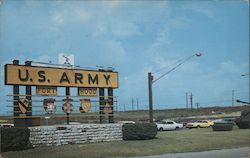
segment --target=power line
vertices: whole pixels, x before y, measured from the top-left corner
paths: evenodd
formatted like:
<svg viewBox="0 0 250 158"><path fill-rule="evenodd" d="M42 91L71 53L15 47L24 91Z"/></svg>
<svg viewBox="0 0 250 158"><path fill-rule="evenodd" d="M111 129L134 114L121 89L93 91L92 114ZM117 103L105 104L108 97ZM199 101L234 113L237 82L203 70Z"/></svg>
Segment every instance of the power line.
<svg viewBox="0 0 250 158"><path fill-rule="evenodd" d="M190 59L195 56L199 56L197 57L201 56L201 53L197 53L197 54L192 55L186 58L185 57L185 61L184 59L181 63L178 64L174 67L165 73L161 75L161 76L154 80L152 80L152 83L154 83L168 74L183 64Z"/></svg>
<svg viewBox="0 0 250 158"><path fill-rule="evenodd" d="M154 74L155 74L167 68L180 62L186 58L183 58L167 66L165 66L159 69L154 72L151 73Z"/></svg>

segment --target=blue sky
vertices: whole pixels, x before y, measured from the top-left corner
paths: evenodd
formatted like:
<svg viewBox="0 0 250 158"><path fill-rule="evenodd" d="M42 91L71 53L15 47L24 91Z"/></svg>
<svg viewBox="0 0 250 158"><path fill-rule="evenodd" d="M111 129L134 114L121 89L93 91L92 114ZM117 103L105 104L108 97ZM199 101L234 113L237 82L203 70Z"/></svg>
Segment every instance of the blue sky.
<svg viewBox="0 0 250 158"><path fill-rule="evenodd" d="M147 72L154 72L163 67L167 67L160 73L153 74L156 78L172 68L167 66L198 51L204 54L199 58L193 58L154 84L153 89L154 105L156 109L163 108L178 108L185 107L185 92L192 92L194 96L194 103L199 102L201 107L219 105L223 106L231 105L232 90L235 90L235 99L249 100L249 77L244 77L240 75L249 72L249 4L246 0L219 1L211 0L201 1L197 0L189 1L115 1L49 1L45 0L37 1L26 1L2 0L0 8L0 46L1 80L0 101L4 114L6 94L10 94L12 90L11 86L4 86L4 64L11 63L13 59L18 59L22 62L28 60L58 63L58 53L75 54L75 65L88 66L102 65L114 67L119 73L119 89L115 89L115 94L118 98L118 105L121 110L126 106L127 110L131 108L131 98L139 99L140 107L146 108L148 101Z"/></svg>

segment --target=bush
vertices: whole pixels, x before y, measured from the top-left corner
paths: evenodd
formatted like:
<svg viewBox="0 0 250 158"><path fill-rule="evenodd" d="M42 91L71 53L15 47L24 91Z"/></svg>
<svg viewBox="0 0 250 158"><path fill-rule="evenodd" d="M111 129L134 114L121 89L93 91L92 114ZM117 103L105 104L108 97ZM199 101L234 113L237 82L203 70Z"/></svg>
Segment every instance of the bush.
<svg viewBox="0 0 250 158"><path fill-rule="evenodd" d="M240 129L249 129L250 127L250 122L248 121L237 121L236 124Z"/></svg>
<svg viewBox="0 0 250 158"><path fill-rule="evenodd" d="M246 110L243 110L241 113L240 119L239 117L236 121L236 125L241 129L250 129L250 109Z"/></svg>
<svg viewBox="0 0 250 158"><path fill-rule="evenodd" d="M124 124L122 127L123 136L123 140L139 140L154 139L157 134L157 128L156 124L150 123L136 123L134 124Z"/></svg>
<svg viewBox="0 0 250 158"><path fill-rule="evenodd" d="M233 125L234 124L228 123L216 123L212 126L214 132L215 131L232 131Z"/></svg>
<svg viewBox="0 0 250 158"><path fill-rule="evenodd" d="M29 141L30 132L28 128L23 128L17 127L19 128L14 127L12 128L0 128L1 136L1 151L9 151L22 150L27 149L32 147L30 142Z"/></svg>

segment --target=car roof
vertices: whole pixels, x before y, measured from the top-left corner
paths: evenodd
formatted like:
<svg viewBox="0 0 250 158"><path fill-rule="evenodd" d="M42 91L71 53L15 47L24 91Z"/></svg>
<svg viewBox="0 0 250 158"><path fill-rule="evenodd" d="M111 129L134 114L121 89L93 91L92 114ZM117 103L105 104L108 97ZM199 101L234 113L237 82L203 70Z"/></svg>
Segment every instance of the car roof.
<svg viewBox="0 0 250 158"><path fill-rule="evenodd" d="M4 124L0 124L1 125L10 125L14 126L14 124L6 123L2 123Z"/></svg>
<svg viewBox="0 0 250 158"><path fill-rule="evenodd" d="M164 120L166 119L162 120L163 121L174 121L172 120L166 120L168 119Z"/></svg>

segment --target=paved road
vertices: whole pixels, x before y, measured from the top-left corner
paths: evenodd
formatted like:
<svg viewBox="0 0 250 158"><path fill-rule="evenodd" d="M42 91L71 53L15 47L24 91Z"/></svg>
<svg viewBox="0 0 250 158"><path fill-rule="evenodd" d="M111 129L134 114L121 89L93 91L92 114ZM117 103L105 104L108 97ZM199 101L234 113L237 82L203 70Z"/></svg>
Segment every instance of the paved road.
<svg viewBox="0 0 250 158"><path fill-rule="evenodd" d="M242 148L230 149L216 150L200 152L180 153L172 154L167 154L152 156L134 157L132 158L250 158L250 149L249 147L246 147Z"/></svg>

